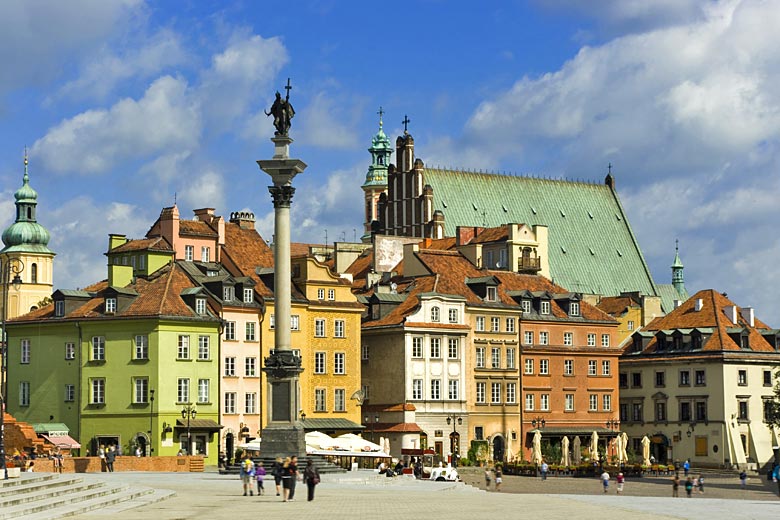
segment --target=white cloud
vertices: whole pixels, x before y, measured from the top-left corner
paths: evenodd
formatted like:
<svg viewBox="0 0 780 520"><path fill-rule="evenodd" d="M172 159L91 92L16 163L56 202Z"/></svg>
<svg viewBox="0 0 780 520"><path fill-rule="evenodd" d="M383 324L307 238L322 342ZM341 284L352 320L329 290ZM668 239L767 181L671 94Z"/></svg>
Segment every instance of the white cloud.
<svg viewBox="0 0 780 520"><path fill-rule="evenodd" d="M180 197L184 204L188 205L194 208L210 207L215 208L225 208L224 181L223 176L210 168L195 175L191 173L187 179L186 184L180 192Z"/></svg>
<svg viewBox="0 0 780 520"><path fill-rule="evenodd" d="M105 173L122 159L147 157L157 152L188 149L196 145L199 139L201 124L199 113L188 92L187 84L183 79L163 76L152 83L138 101L128 98L120 100L109 109L88 110L51 128L45 136L35 142L31 150L49 170L57 172Z"/></svg>
<svg viewBox="0 0 780 520"><path fill-rule="evenodd" d="M338 96L332 97L322 90L316 94L298 119L293 119L293 126L298 122L300 126L296 134L301 143L317 147L331 149L346 149L353 148L359 145L360 141L355 130L359 117L359 107L354 102L346 103Z"/></svg>

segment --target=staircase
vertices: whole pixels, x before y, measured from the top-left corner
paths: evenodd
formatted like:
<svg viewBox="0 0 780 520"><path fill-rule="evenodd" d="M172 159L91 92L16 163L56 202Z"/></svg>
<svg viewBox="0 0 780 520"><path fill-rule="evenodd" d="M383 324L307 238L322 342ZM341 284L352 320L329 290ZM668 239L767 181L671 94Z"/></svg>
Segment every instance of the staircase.
<svg viewBox="0 0 780 520"><path fill-rule="evenodd" d="M346 473L347 470L327 460L326 457L319 455L308 455L304 457L299 457L298 467L301 473L306 466L307 459L311 459L320 474ZM269 457L253 457L252 459L256 466L261 461L269 475L267 478L274 478L270 473L276 459ZM219 471L220 474L225 474L236 475L240 474L240 463L234 463Z"/></svg>
<svg viewBox="0 0 780 520"><path fill-rule="evenodd" d="M173 495L173 491L136 487L120 483L106 482L107 477L84 474L78 476L72 475L37 473L23 473L21 478L0 480L0 520L23 518L30 519L52 519L81 514L114 505L114 510L128 509L165 499Z"/></svg>
<svg viewBox="0 0 780 520"><path fill-rule="evenodd" d="M190 458L190 472L204 472L204 460L201 456L201 458Z"/></svg>

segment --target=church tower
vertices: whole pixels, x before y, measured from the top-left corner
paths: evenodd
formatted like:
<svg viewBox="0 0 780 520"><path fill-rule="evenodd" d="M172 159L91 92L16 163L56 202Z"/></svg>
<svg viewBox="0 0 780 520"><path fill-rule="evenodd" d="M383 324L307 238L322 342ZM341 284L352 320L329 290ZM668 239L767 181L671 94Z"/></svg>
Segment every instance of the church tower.
<svg viewBox="0 0 780 520"><path fill-rule="evenodd" d="M388 167L392 150L390 141L383 130L383 122L382 118L384 111L380 106L379 112L379 130L372 139L372 146L367 150L371 153L372 161L367 173L365 182L362 188L364 192L365 208L364 234L360 239L365 243L370 242L372 222L379 220L378 205L380 195L387 192L387 181Z"/></svg>
<svg viewBox="0 0 780 520"><path fill-rule="evenodd" d="M14 223L3 232L2 239L5 246L0 252L1 272L4 278L0 282L8 292L6 297L0 298L0 305L8 303L6 318L12 318L24 314L37 307L40 301L51 296L53 291L53 259L55 255L47 246L51 235L36 219L37 200L38 194L29 184L27 153L25 149L23 184L15 193L16 217ZM21 284L13 282L17 275L21 280Z"/></svg>
<svg viewBox="0 0 780 520"><path fill-rule="evenodd" d="M682 301L686 300L688 298L688 294L685 288L683 271L684 267L679 256L678 246L679 247L678 241L676 239L675 253L675 257L671 267L672 271L672 284L677 293Z"/></svg>

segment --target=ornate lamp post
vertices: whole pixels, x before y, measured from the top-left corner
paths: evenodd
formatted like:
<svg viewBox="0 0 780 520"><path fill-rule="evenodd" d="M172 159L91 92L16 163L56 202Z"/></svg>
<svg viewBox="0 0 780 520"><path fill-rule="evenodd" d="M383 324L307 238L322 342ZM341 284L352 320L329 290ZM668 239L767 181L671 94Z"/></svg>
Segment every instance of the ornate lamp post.
<svg viewBox="0 0 780 520"><path fill-rule="evenodd" d="M154 396L155 390L153 389L149 389L150 397L150 425L148 433L149 433L149 451L148 453L150 457L153 452L152 442L153 422L153 410Z"/></svg>
<svg viewBox="0 0 780 520"><path fill-rule="evenodd" d="M371 417L369 416L365 416L364 419L365 424L369 425L370 423L371 431L371 441L375 443L375 434L374 430L375 426L375 423L378 423L379 419L379 418L378 414L373 416L373 421L371 421Z"/></svg>
<svg viewBox="0 0 780 520"><path fill-rule="evenodd" d="M457 429L457 425L462 425L462 417L456 414L452 414L447 416L446 420L448 425L452 424L453 428L450 440L451 444L452 461L451 462L453 467L457 467L457 461L460 457L459 452L459 445Z"/></svg>
<svg viewBox="0 0 780 520"><path fill-rule="evenodd" d="M536 429L542 429L545 427L546 421L543 417L539 416L535 417L531 421L532 426Z"/></svg>
<svg viewBox="0 0 780 520"><path fill-rule="evenodd" d="M8 362L7 347L7 337L6 326L9 289L9 284L13 284L14 288L18 290L22 283L21 277L19 275L24 269L24 264L19 258L10 258L6 257L0 267L2 271L3 293L2 324L2 330L0 338L0 357L2 357L2 369L0 372L0 463L2 467L4 480L8 478L6 460L4 430L4 416L6 404L7 388L7 377L6 377ZM11 276L12 272L14 276L11 281Z"/></svg>
<svg viewBox="0 0 780 520"><path fill-rule="evenodd" d="M190 419L194 420L196 416L197 411L192 403L187 403L181 412L182 418L187 420L186 426L187 438L187 448L186 455L191 455L192 444L191 440Z"/></svg>

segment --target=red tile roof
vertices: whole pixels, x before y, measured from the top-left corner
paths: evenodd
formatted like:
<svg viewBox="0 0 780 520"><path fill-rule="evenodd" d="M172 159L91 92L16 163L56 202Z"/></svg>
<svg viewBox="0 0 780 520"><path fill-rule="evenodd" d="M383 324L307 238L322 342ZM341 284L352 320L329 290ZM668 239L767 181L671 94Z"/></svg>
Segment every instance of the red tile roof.
<svg viewBox="0 0 780 520"><path fill-rule="evenodd" d="M509 225L505 224L500 226L485 229L474 237L469 243L471 244L496 242L501 241L505 241L509 239Z"/></svg>
<svg viewBox="0 0 780 520"><path fill-rule="evenodd" d="M613 297L602 297L597 306L599 309L613 316L621 315L631 307L639 307L639 304L629 297L625 296L615 296Z"/></svg>
<svg viewBox="0 0 780 520"><path fill-rule="evenodd" d="M218 237L218 233L207 224L206 222L198 220L179 220L179 235L187 235L202 236L216 238Z"/></svg>
<svg viewBox="0 0 780 520"><path fill-rule="evenodd" d="M159 237L130 240L124 244L120 245L109 251L112 253L116 253L145 250L173 252L173 248L165 238L157 236Z"/></svg>

